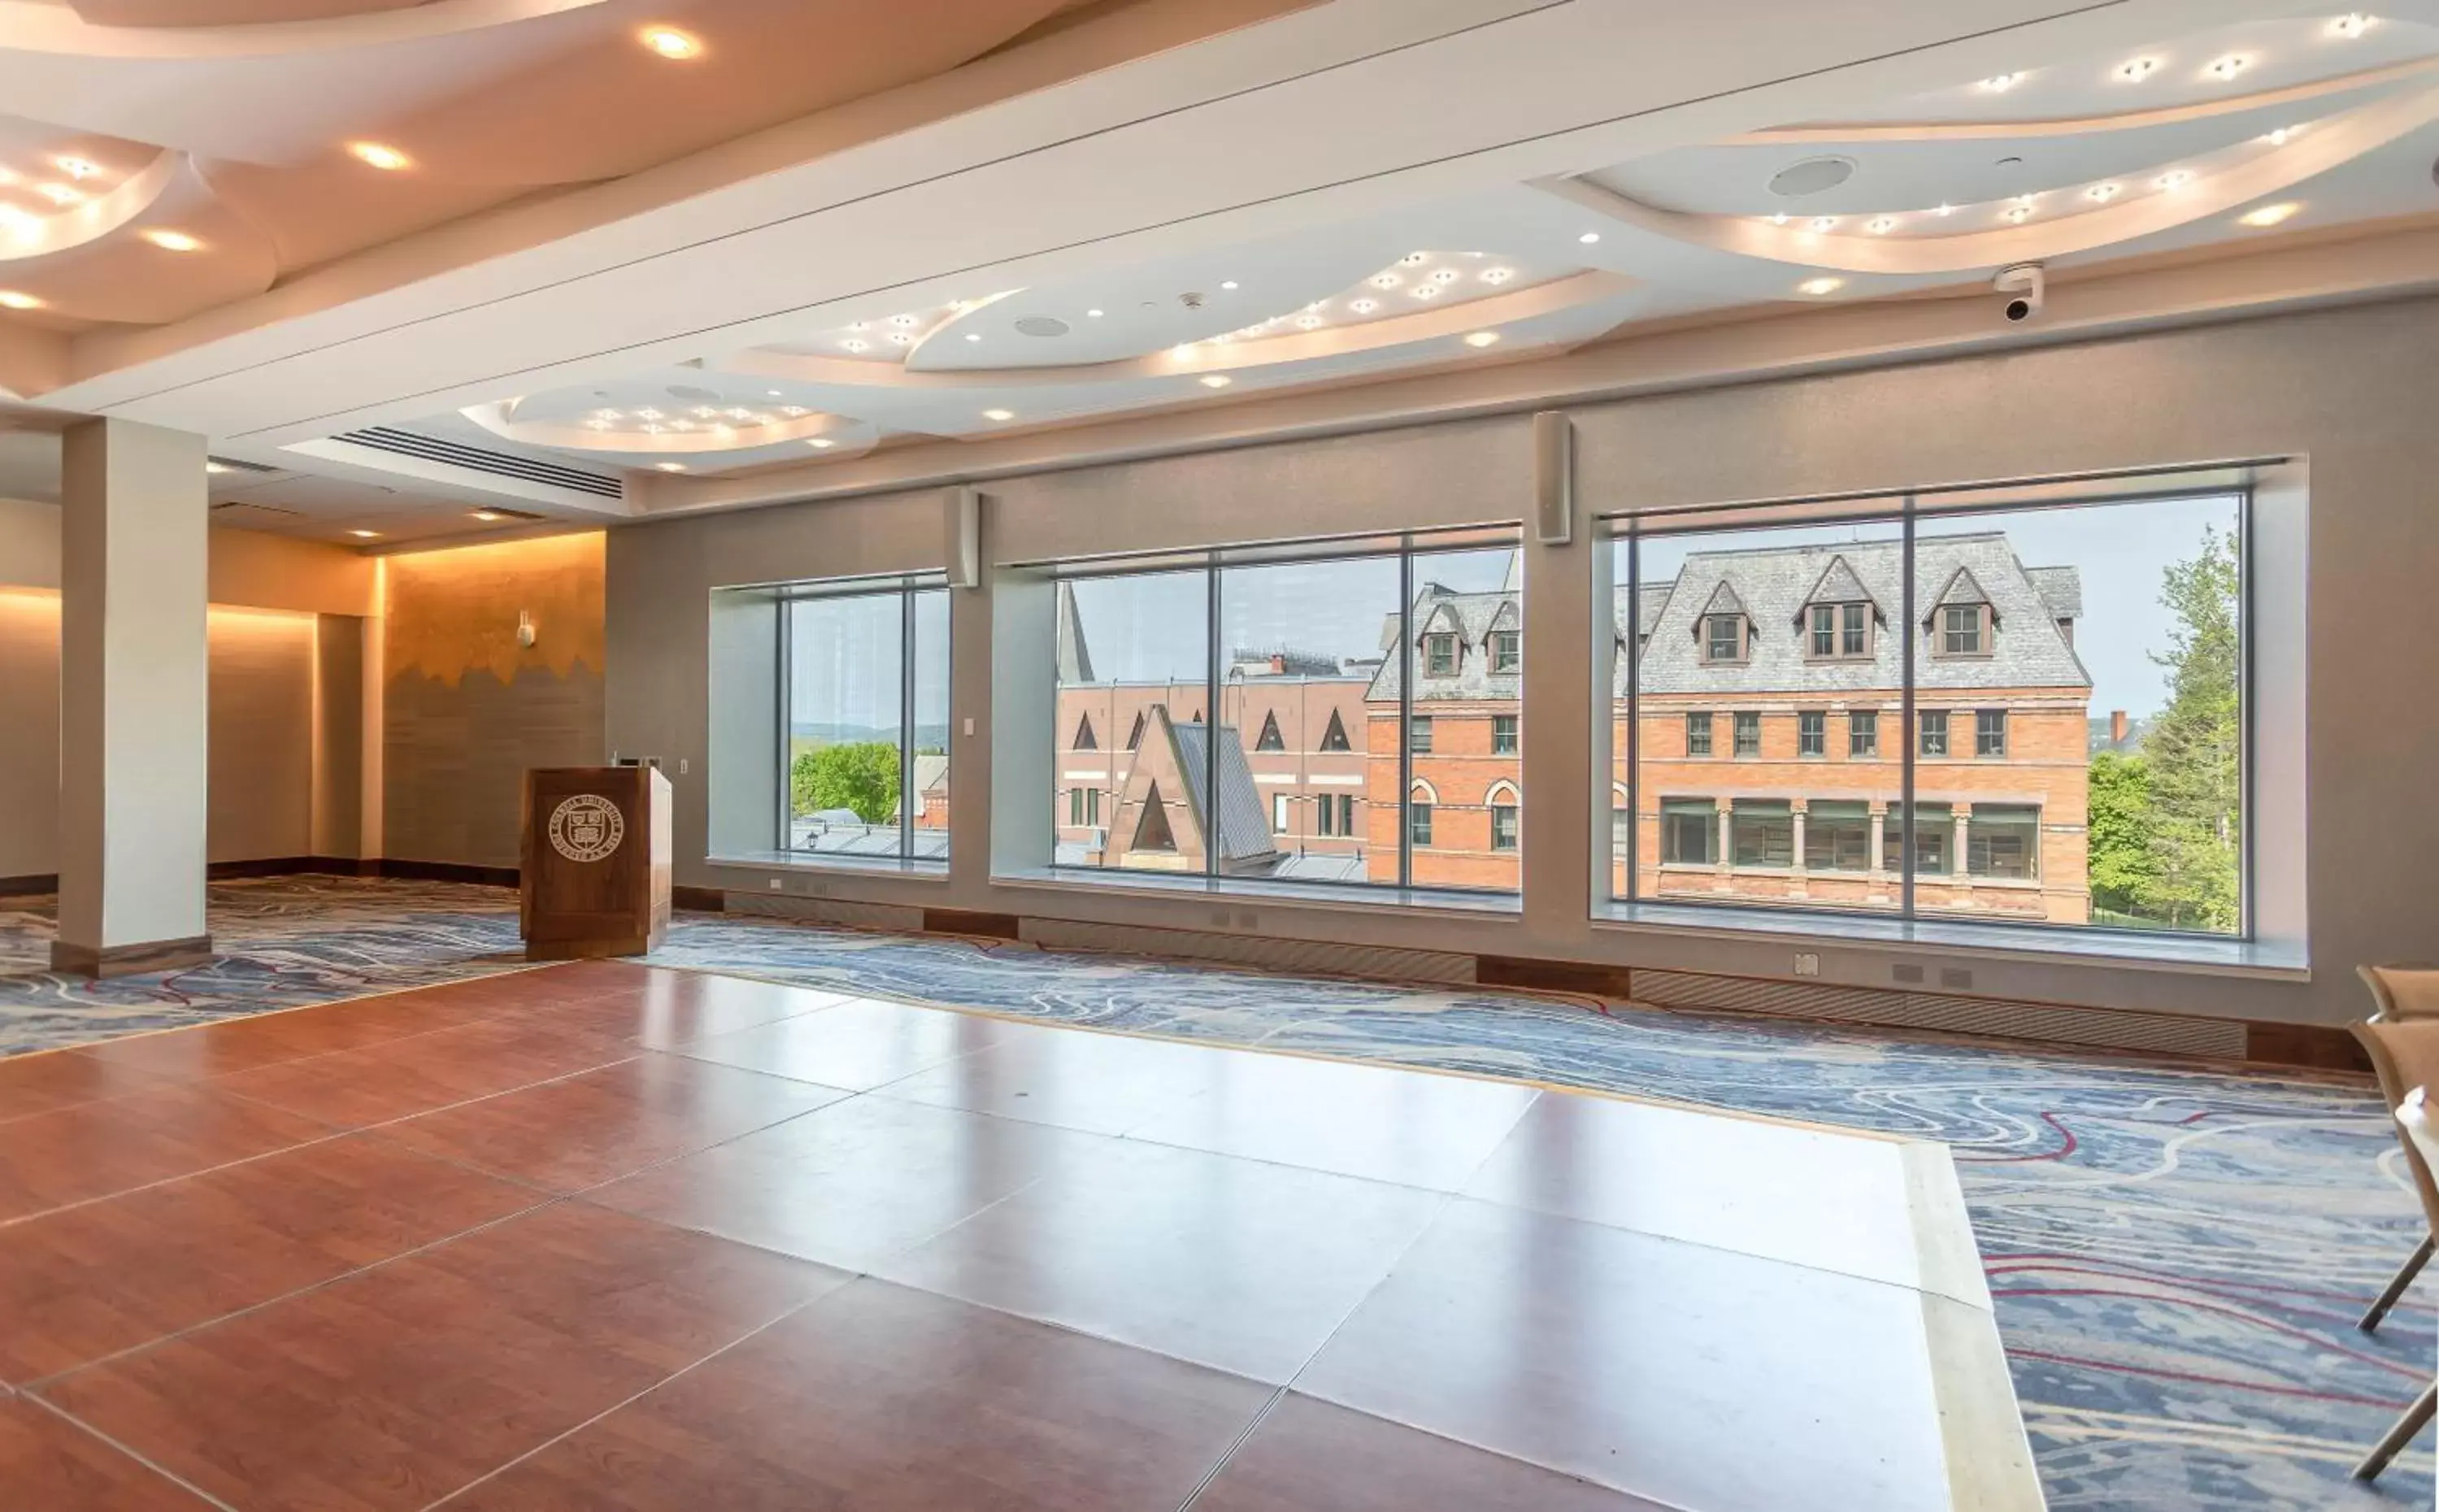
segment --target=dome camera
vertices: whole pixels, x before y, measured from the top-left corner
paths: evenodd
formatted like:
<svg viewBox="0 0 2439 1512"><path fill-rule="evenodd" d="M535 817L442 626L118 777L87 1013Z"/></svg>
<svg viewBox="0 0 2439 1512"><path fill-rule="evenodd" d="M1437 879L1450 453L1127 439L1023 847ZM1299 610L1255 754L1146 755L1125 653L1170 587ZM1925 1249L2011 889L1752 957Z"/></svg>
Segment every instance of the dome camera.
<svg viewBox="0 0 2439 1512"><path fill-rule="evenodd" d="M2031 318L2042 310L2045 302L2045 276L2043 267L2036 262L2008 267L1998 274L1992 282L1994 290L2006 298L2003 312L2009 323L2021 323Z"/></svg>

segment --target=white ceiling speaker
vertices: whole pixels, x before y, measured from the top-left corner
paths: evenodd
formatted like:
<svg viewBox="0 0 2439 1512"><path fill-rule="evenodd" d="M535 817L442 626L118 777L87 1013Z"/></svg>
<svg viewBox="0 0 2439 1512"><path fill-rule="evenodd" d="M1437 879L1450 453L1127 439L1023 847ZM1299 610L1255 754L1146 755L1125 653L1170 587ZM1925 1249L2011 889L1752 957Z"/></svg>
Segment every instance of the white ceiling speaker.
<svg viewBox="0 0 2439 1512"><path fill-rule="evenodd" d="M1574 436L1571 418L1565 411L1543 411L1533 414L1531 427L1534 466L1535 536L1544 545L1564 546L1572 541Z"/></svg>
<svg viewBox="0 0 2439 1512"><path fill-rule="evenodd" d="M1067 334L1071 329L1068 323L1054 317L1040 315L1027 315L1015 320L1012 327L1018 332L1031 337L1055 338Z"/></svg>
<svg viewBox="0 0 2439 1512"><path fill-rule="evenodd" d="M949 587L970 589L980 586L980 532L983 495L970 484L948 489L944 496L946 535L945 569Z"/></svg>
<svg viewBox="0 0 2439 1512"><path fill-rule="evenodd" d="M1857 166L1853 160L1836 155L1803 160L1785 168L1771 177L1767 186L1773 194L1788 198L1805 197L1840 187L1852 177Z"/></svg>

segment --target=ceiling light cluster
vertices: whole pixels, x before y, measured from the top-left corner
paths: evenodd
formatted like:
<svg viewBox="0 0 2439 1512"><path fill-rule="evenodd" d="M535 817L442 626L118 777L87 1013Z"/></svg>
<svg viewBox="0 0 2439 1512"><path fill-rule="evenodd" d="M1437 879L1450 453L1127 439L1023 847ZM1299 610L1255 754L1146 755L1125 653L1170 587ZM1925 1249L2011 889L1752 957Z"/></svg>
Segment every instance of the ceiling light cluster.
<svg viewBox="0 0 2439 1512"><path fill-rule="evenodd" d="M2152 57L2138 57L2120 63L2113 72L2113 77L2121 82L2141 82L2151 77L2160 66L2160 60Z"/></svg>
<svg viewBox="0 0 2439 1512"><path fill-rule="evenodd" d="M2005 93L2023 80L2025 75L2021 72L2013 72L1995 76L1981 80L1979 86L1984 91L1993 93Z"/></svg>
<svg viewBox="0 0 2439 1512"><path fill-rule="evenodd" d="M2215 60L2206 66L2204 71L2207 76L2221 81L2231 81L2250 66L2252 61L2248 56L2239 54L2229 54Z"/></svg>
<svg viewBox="0 0 2439 1512"><path fill-rule="evenodd" d="M2358 39L2377 24L2377 18L2365 13L2354 12L2342 15L2333 20L2328 28L2331 34L2348 40Z"/></svg>

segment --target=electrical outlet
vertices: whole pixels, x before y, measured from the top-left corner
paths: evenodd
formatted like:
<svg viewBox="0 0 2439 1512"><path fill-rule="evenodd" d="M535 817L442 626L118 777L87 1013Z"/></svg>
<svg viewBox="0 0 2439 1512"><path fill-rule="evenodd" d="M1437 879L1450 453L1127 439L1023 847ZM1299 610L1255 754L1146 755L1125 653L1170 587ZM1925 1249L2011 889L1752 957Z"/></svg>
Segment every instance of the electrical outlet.
<svg viewBox="0 0 2439 1512"><path fill-rule="evenodd" d="M1973 985L1973 974L1969 969L1958 968L1943 968L1940 972L1940 984L1944 988L1969 989Z"/></svg>
<svg viewBox="0 0 2439 1512"><path fill-rule="evenodd" d="M1799 952L1794 955L1793 966L1793 973L1799 977L1817 977L1820 973L1820 962L1818 954L1813 952Z"/></svg>
<svg viewBox="0 0 2439 1512"><path fill-rule="evenodd" d="M777 877L773 877L767 880L768 890L778 891L784 890L784 879Z"/></svg>
<svg viewBox="0 0 2439 1512"><path fill-rule="evenodd" d="M681 757L678 763L678 771L681 775L687 774L690 764L688 758Z"/></svg>
<svg viewBox="0 0 2439 1512"><path fill-rule="evenodd" d="M1901 965L1892 966L1892 976L1894 981L1902 984L1922 984L1925 980L1925 969L1918 965Z"/></svg>

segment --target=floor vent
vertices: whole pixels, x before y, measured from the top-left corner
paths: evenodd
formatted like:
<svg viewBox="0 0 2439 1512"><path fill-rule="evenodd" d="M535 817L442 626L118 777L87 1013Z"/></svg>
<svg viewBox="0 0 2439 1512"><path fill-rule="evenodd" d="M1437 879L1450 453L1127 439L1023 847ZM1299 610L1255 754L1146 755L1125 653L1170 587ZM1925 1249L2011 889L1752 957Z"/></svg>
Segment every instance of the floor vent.
<svg viewBox="0 0 2439 1512"><path fill-rule="evenodd" d="M333 440L498 476L509 477L609 499L624 499L624 482L619 478L525 456L490 451L389 427L374 427L340 434Z"/></svg>
<svg viewBox="0 0 2439 1512"><path fill-rule="evenodd" d="M1269 969L1468 986L1475 980L1472 955L1415 950L1110 925L1026 916L1020 921L1021 938L1049 950L1067 949L1210 961Z"/></svg>
<svg viewBox="0 0 2439 1512"><path fill-rule="evenodd" d="M1638 969L1630 974L1633 999L1661 1007L1709 1008L2188 1056L2242 1059L2247 1049L2245 1024L2231 1021L2123 1012L1915 992L1896 992Z"/></svg>
<svg viewBox="0 0 2439 1512"><path fill-rule="evenodd" d="M725 895L724 912L733 915L751 915L912 934L922 933L925 914L921 908L847 900L782 896L774 897L732 890Z"/></svg>

